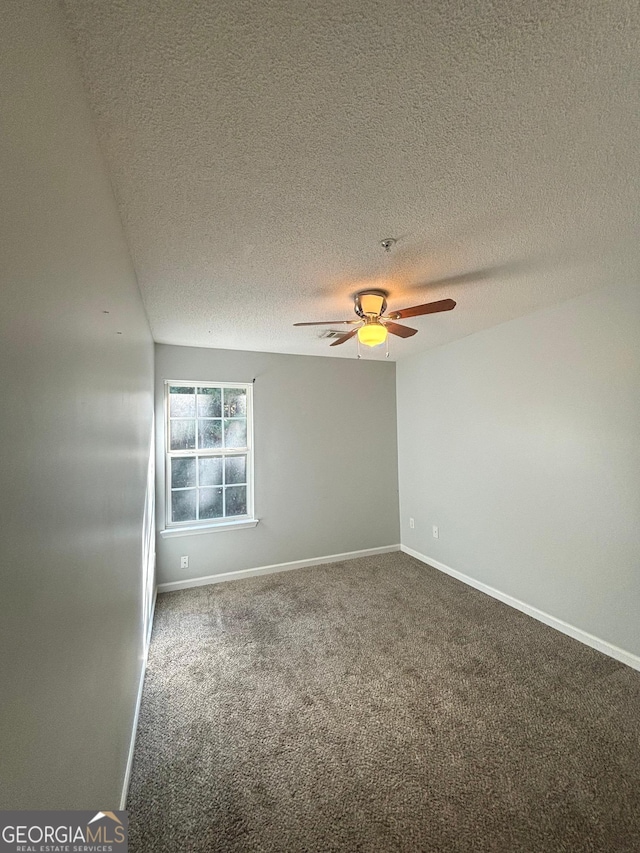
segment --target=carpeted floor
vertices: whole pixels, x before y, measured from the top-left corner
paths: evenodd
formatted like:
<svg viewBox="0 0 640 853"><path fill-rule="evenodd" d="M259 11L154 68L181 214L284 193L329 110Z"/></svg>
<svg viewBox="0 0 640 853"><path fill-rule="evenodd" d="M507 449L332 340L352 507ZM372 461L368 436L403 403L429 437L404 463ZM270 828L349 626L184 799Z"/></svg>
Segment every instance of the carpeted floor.
<svg viewBox="0 0 640 853"><path fill-rule="evenodd" d="M393 851L528 853L640 852L640 674L403 554L397 553L159 595L129 797L131 853L268 851L273 853Z"/></svg>

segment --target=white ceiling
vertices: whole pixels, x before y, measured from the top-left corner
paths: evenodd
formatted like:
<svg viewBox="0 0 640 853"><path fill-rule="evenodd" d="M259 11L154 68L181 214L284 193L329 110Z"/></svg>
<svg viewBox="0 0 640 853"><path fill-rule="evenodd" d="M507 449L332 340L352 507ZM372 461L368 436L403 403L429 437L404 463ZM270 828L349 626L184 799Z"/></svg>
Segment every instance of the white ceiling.
<svg viewBox="0 0 640 853"><path fill-rule="evenodd" d="M621 279L640 281L640 156L640 6L636 0L520 0L384 0L189 0L64 0L155 339L170 344L355 357L355 341L330 349L319 328L292 328L295 321L353 318L351 294L371 284L389 290L389 310L449 296L459 302L454 312L408 320L420 333L408 340L391 339L392 359L440 344ZM399 238L395 250L387 255L378 244L385 237Z"/></svg>

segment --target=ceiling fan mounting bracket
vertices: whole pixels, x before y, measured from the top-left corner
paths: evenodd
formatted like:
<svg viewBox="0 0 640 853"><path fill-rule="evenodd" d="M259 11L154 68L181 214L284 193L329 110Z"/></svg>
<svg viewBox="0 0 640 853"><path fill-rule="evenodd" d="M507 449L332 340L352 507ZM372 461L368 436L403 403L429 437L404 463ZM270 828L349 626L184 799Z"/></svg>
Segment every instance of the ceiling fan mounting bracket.
<svg viewBox="0 0 640 853"><path fill-rule="evenodd" d="M354 309L356 314L364 320L367 316L375 315L379 316L383 314L386 309L387 304L386 297L387 295L385 291L376 289L361 291L355 294L354 301Z"/></svg>

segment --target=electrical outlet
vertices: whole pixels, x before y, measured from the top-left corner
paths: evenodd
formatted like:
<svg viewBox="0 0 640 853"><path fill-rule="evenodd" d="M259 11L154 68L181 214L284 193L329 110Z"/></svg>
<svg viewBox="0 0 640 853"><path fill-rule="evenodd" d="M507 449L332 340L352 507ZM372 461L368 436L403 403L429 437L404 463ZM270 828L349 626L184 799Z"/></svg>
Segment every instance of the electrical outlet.
<svg viewBox="0 0 640 853"><path fill-rule="evenodd" d="M183 569L187 569L189 566L189 557L187 556L181 556L180 561L180 568Z"/></svg>
<svg viewBox="0 0 640 853"><path fill-rule="evenodd" d="M409 518L409 526L412 530L415 527L414 518Z"/></svg>
<svg viewBox="0 0 640 853"><path fill-rule="evenodd" d="M434 525L433 526L432 530L433 536L433 538L438 539L439 537L439 530L438 526Z"/></svg>

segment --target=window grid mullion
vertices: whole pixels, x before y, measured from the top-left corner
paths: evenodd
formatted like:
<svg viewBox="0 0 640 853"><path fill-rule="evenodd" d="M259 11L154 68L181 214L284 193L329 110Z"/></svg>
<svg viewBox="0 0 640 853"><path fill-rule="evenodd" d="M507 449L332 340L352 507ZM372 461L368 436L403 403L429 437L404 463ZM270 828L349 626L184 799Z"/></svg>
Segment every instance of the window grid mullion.
<svg viewBox="0 0 640 853"><path fill-rule="evenodd" d="M222 447L226 449L225 434L225 401L226 391L223 387L221 390L221 427ZM224 494L223 492L223 515L224 513ZM224 473L223 475L223 483L224 481ZM224 469L224 463L223 466Z"/></svg>
<svg viewBox="0 0 640 853"><path fill-rule="evenodd" d="M196 519L200 521L199 508L200 501L199 484L199 458L197 454L195 457L195 469L196 477L195 475L196 489ZM198 424L196 418L196 433L198 430ZM197 405L197 394L196 396L196 407ZM197 413L197 407L196 410Z"/></svg>
<svg viewBox="0 0 640 853"><path fill-rule="evenodd" d="M223 513L223 517L227 518L226 507L226 457L224 457L222 464L222 496L223 504L222 509Z"/></svg>

